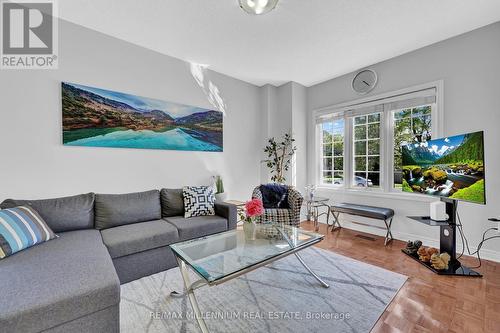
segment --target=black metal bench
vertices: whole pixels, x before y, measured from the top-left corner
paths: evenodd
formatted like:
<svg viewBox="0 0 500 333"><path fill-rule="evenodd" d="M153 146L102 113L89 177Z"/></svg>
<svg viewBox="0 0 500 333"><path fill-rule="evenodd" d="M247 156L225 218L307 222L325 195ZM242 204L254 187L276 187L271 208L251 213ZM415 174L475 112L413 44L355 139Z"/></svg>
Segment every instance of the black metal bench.
<svg viewBox="0 0 500 333"><path fill-rule="evenodd" d="M340 213L371 218L384 221L386 228L385 227L386 233L384 245L386 245L393 240L391 229L392 222L394 214L394 210L389 208L378 207L363 205L347 203L338 203L330 206L330 210L333 216L333 224L328 226L331 226L333 231L341 227L340 223L338 219ZM357 222L353 222L362 225L367 225L373 227L378 227L375 226Z"/></svg>

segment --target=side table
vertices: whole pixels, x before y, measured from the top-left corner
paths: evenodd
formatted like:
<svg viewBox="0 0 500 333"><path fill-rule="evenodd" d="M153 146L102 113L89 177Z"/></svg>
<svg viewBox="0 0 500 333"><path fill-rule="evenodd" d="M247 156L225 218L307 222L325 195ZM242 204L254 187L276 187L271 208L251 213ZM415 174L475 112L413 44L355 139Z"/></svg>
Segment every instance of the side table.
<svg viewBox="0 0 500 333"><path fill-rule="evenodd" d="M226 200L225 202L229 204L235 205L237 208L238 213L237 216L237 220L238 224L242 224L240 223L242 222L239 217L240 215L239 213L243 211L244 211L246 203L244 201L234 200Z"/></svg>
<svg viewBox="0 0 500 333"><path fill-rule="evenodd" d="M330 198L322 197L314 197L310 198L305 198L304 203L306 204L307 214L307 220L310 221L312 216L314 224L316 233L319 229L319 217L325 215L327 219L327 226L329 222L329 218L331 211L330 205L328 203ZM327 210L320 213L320 208L324 208Z"/></svg>

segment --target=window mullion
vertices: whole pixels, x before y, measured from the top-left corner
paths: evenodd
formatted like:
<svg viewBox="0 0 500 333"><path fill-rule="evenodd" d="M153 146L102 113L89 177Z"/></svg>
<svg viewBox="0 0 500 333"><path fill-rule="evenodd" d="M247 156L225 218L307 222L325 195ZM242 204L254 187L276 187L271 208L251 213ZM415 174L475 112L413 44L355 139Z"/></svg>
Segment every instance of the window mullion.
<svg viewBox="0 0 500 333"><path fill-rule="evenodd" d="M381 132L381 148L381 171L385 172L381 177L383 178L383 182L384 186L383 191L386 192L391 192L391 183L393 180L393 173L392 168L394 163L393 148L393 122L392 111L386 111L384 105L383 120L383 124Z"/></svg>
<svg viewBox="0 0 500 333"><path fill-rule="evenodd" d="M344 188L351 188L351 181L353 173L354 166L353 161L354 152L353 151L354 147L353 140L353 118L345 117L345 125L344 148L344 155L345 153L344 162Z"/></svg>

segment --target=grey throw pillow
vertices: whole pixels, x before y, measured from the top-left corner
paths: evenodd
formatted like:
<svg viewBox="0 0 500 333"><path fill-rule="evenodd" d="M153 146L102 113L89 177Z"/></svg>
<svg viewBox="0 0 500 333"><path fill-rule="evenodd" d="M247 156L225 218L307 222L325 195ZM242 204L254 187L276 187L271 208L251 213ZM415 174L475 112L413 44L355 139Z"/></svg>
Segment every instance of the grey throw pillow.
<svg viewBox="0 0 500 333"><path fill-rule="evenodd" d="M162 213L162 217L180 216L184 215L184 204L183 189L182 188L178 189L162 189L160 193L161 197Z"/></svg>
<svg viewBox="0 0 500 333"><path fill-rule="evenodd" d="M96 194L95 205L95 227L98 229L104 229L127 224L161 219L161 213L160 194L158 190L124 194Z"/></svg>
<svg viewBox="0 0 500 333"><path fill-rule="evenodd" d="M50 228L56 233L84 229L90 229L94 227L94 201L95 197L94 193L90 193L52 199L30 200L26 200L8 199L0 204L0 209L13 208L19 206L29 206L36 210L45 221Z"/></svg>

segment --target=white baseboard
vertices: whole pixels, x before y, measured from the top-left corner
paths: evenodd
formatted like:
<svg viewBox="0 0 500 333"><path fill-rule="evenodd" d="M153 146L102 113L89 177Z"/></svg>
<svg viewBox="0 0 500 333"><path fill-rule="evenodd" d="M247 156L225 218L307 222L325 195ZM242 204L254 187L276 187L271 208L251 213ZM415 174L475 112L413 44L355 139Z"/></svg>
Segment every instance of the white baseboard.
<svg viewBox="0 0 500 333"><path fill-rule="evenodd" d="M423 237L419 235L392 230L392 232L394 239L400 240L405 242L409 240L421 240L424 245L439 248L439 240L433 238ZM362 225L355 223L348 219L340 217L340 222L343 227L349 229L372 234L380 236L385 237L386 231L378 228ZM500 252L486 249L482 248L480 252L481 259L492 260L490 261L500 262ZM457 249L461 252L462 244L459 238L457 241ZM478 249L474 247L470 247L470 251L474 252ZM324 221L319 222L326 224ZM464 252L467 253L467 250Z"/></svg>

